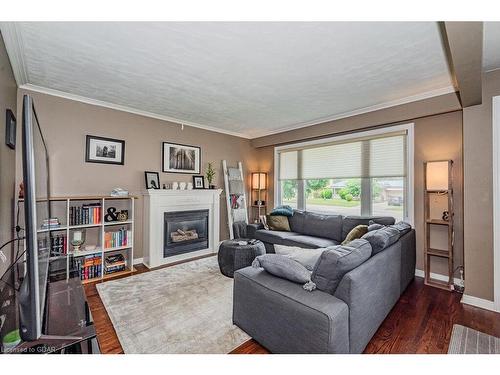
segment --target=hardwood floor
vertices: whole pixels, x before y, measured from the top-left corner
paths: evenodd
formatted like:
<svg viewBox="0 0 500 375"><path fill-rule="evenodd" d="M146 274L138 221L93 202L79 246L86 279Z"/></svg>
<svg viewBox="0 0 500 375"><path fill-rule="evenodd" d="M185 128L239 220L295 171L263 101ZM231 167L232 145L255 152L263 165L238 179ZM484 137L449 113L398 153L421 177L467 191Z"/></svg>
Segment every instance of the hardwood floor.
<svg viewBox="0 0 500 375"><path fill-rule="evenodd" d="M423 278L415 278L378 330L363 353L446 353L450 339L453 324L460 324L494 336L500 337L500 314L477 308L460 303L461 295L423 285ZM110 319L97 292L96 283L85 284L85 290L94 321L102 353L123 353L122 349ZM237 348L230 354L263 354L269 352L254 340L250 340ZM136 266L136 273L150 272L144 265Z"/></svg>

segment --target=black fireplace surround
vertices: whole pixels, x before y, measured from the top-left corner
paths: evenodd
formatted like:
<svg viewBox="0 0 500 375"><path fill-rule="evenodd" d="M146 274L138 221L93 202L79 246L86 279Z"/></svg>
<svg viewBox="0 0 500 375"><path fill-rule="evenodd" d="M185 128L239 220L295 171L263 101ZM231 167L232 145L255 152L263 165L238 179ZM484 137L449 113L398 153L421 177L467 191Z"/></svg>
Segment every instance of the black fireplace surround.
<svg viewBox="0 0 500 375"><path fill-rule="evenodd" d="M206 249L209 247L208 220L210 210L205 210L164 212L164 258L180 254Z"/></svg>

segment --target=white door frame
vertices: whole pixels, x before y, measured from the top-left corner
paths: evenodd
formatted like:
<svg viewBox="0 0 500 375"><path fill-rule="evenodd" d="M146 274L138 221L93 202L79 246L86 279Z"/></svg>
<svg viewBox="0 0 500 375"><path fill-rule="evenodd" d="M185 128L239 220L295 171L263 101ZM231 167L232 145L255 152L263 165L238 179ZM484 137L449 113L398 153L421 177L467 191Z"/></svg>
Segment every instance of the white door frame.
<svg viewBox="0 0 500 375"><path fill-rule="evenodd" d="M494 252L493 256L494 266L494 303L496 311L500 312L500 96L496 96L492 98L492 124L493 146L492 152L493 158L493 234L494 244L493 248Z"/></svg>

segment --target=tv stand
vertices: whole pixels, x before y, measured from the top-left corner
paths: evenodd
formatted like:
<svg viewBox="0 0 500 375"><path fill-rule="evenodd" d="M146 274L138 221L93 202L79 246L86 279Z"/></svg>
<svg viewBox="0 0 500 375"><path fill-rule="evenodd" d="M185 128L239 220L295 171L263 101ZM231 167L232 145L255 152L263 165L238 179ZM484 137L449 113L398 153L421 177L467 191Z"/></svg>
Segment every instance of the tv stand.
<svg viewBox="0 0 500 375"><path fill-rule="evenodd" d="M48 283L47 300L46 309L44 319L44 334L38 340L26 342L22 342L11 351L11 353L34 353L46 354L50 353L69 354L91 354L100 353L99 347L96 336L96 332L81 281L78 277L73 277L66 280L61 280Z"/></svg>

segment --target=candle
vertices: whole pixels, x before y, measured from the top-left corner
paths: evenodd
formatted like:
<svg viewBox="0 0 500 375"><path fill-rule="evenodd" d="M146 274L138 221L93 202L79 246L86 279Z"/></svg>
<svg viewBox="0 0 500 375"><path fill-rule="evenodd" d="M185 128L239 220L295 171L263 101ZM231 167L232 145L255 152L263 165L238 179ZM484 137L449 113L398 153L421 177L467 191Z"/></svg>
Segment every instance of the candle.
<svg viewBox="0 0 500 375"><path fill-rule="evenodd" d="M82 232L80 231L75 231L73 235L73 240L76 241L80 241L82 237Z"/></svg>

